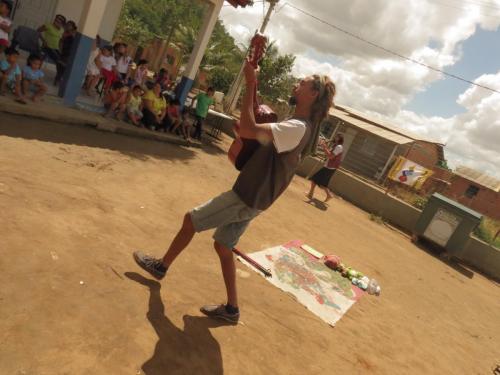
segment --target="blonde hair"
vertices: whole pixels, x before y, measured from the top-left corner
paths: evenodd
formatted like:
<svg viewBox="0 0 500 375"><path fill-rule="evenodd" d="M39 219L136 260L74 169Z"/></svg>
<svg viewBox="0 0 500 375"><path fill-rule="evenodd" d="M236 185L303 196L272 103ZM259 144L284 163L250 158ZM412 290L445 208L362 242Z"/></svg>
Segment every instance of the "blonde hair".
<svg viewBox="0 0 500 375"><path fill-rule="evenodd" d="M318 91L318 95L311 108L311 112L310 119L312 127L312 132L310 140L308 144L301 155L304 157L315 152L317 145L321 124L328 115L330 109L334 104L334 98L336 94L336 87L333 81L327 75L313 75L313 88Z"/></svg>

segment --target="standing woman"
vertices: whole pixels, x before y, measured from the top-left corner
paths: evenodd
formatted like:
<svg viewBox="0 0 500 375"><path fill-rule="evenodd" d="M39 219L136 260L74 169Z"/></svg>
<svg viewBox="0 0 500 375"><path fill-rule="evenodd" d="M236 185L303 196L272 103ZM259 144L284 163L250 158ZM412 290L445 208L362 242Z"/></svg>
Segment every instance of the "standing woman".
<svg viewBox="0 0 500 375"><path fill-rule="evenodd" d="M60 40L60 52L59 59L56 63L57 74L54 81L54 85L58 85L62 78L64 74L65 69L69 61L74 40L76 35L77 29L75 22L71 20L65 23L64 30L65 30L61 39Z"/></svg>
<svg viewBox="0 0 500 375"><path fill-rule="evenodd" d="M333 146L330 150L324 141L319 141L327 157L325 164L322 168L311 177L311 184L310 191L306 194L307 198L312 199L314 194L314 190L317 185L324 190L326 194L325 203L329 201L333 196L328 188L329 183L331 178L335 172L340 166L342 160L343 148L343 144L344 140L342 135L339 134L335 137Z"/></svg>
<svg viewBox="0 0 500 375"><path fill-rule="evenodd" d="M49 57L55 64L59 59L59 43L64 31L64 27L66 23L66 19L63 15L59 14L55 16L53 23L47 23L39 27L37 30L39 34L39 38L42 42L42 52L44 57Z"/></svg>

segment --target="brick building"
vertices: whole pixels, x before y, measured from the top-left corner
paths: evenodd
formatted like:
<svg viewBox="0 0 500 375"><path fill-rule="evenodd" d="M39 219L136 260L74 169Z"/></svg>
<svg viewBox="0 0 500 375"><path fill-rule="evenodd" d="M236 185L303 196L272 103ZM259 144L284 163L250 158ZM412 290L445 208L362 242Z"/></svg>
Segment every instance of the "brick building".
<svg viewBox="0 0 500 375"><path fill-rule="evenodd" d="M500 221L500 180L496 179L481 172L467 167L458 167L452 177L449 185L443 194L452 199L484 215Z"/></svg>

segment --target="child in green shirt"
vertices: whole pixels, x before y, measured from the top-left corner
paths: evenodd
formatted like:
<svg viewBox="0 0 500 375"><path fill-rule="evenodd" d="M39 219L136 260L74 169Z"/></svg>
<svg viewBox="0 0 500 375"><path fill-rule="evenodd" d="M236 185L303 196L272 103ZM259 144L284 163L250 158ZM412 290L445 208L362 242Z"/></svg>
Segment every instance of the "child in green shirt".
<svg viewBox="0 0 500 375"><path fill-rule="evenodd" d="M205 93L202 92L198 94L192 103L191 108L193 108L196 100L195 119L195 124L194 122L195 129L194 138L200 140L201 140L202 128L203 123L208 113L210 106L214 104L214 100L213 98L215 91L212 87L209 87Z"/></svg>

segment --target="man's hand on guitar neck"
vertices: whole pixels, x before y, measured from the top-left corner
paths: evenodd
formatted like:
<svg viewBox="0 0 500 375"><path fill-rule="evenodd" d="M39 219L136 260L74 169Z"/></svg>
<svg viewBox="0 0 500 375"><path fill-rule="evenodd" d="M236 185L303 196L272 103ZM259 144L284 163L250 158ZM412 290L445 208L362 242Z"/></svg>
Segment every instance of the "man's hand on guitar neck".
<svg viewBox="0 0 500 375"><path fill-rule="evenodd" d="M258 139L261 143L273 141L273 135L270 124L257 124L255 119L254 108L254 94L256 89L257 77L257 71L247 58L244 68L244 73L246 85L246 91L242 102L239 133L240 137L250 139Z"/></svg>

